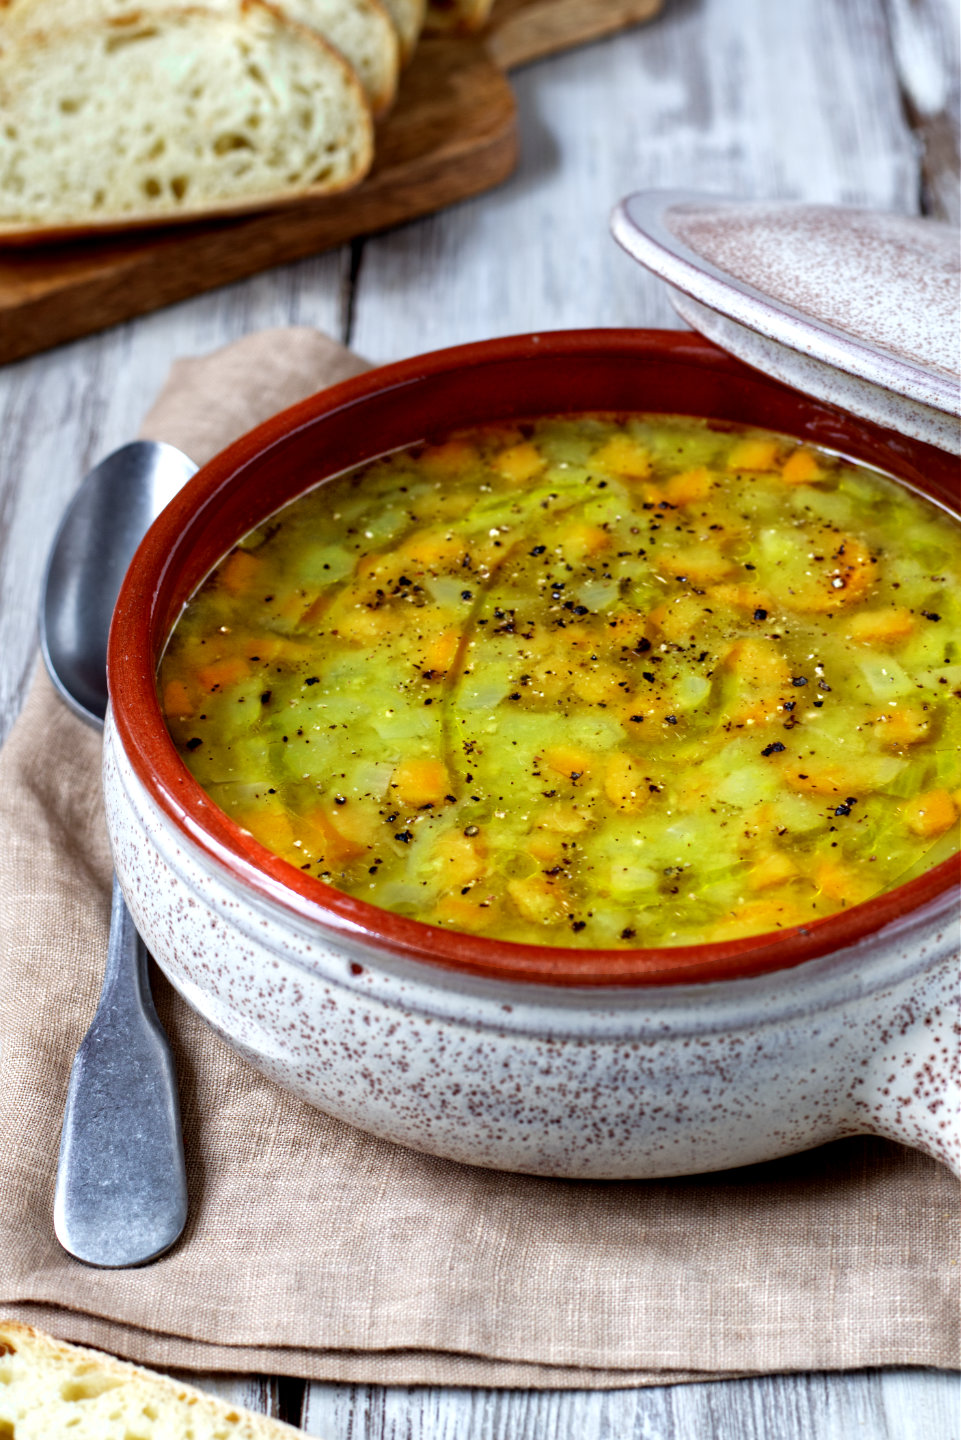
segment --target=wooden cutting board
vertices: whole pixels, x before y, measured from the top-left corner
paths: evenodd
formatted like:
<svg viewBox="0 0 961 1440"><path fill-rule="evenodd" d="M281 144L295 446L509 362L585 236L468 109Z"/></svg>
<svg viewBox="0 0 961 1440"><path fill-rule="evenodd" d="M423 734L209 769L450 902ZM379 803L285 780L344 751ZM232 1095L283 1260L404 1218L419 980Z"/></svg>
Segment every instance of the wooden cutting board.
<svg viewBox="0 0 961 1440"><path fill-rule="evenodd" d="M345 195L302 201L286 208L233 219L182 224L106 238L0 250L0 362L11 361L264 270L329 249L355 237L418 217L492 187L510 175L517 157L514 101L504 70L654 17L664 0L497 0L489 28L479 39L424 39L402 79L398 102L378 131L375 163L365 182Z"/></svg>

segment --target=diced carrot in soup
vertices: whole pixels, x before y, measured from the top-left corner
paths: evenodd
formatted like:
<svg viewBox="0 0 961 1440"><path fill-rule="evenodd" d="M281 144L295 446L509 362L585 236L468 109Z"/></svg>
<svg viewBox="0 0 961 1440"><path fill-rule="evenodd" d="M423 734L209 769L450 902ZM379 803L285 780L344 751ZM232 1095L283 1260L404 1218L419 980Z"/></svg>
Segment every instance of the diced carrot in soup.
<svg viewBox="0 0 961 1440"><path fill-rule="evenodd" d="M182 717L194 714L194 704L190 689L184 681L174 678L167 681L164 687L162 701L165 712L173 716Z"/></svg>
<svg viewBox="0 0 961 1440"><path fill-rule="evenodd" d="M848 633L853 640L873 645L890 645L906 638L913 633L916 627L915 617L907 610L894 606L883 609L861 611L852 615L848 623Z"/></svg>
<svg viewBox="0 0 961 1440"><path fill-rule="evenodd" d="M936 789L925 793L909 800L904 807L905 818L908 828L913 834L926 838L937 837L954 825L958 817L958 810L950 794L944 789Z"/></svg>
<svg viewBox="0 0 961 1440"><path fill-rule="evenodd" d="M455 476L466 471L477 464L478 456L476 448L466 440L455 438L439 444L425 447L419 456L419 464L427 474L447 478Z"/></svg>
<svg viewBox="0 0 961 1440"><path fill-rule="evenodd" d="M651 456L647 447L627 435L614 435L592 455L591 463L605 470L630 479L642 479L650 475L652 466Z"/></svg>
<svg viewBox="0 0 961 1440"><path fill-rule="evenodd" d="M434 923L470 933L489 931L500 923L501 907L490 899L479 899L455 894L440 896L432 913L425 917Z"/></svg>
<svg viewBox="0 0 961 1440"><path fill-rule="evenodd" d="M233 686L239 681L247 678L251 673L251 663L242 656L233 656L198 667L195 673L200 688L205 691L229 688Z"/></svg>
<svg viewBox="0 0 961 1440"><path fill-rule="evenodd" d="M714 487L715 482L711 472L706 466L699 466L692 469L670 477L663 487L663 498L674 506L682 506L706 500Z"/></svg>
<svg viewBox="0 0 961 1440"><path fill-rule="evenodd" d="M433 926L523 944L602 947L691 945L787 930L869 899L950 850L961 804L961 528L953 518L888 478L795 438L673 416L597 415L518 420L439 438L324 481L242 539L188 602L161 661L157 688L177 751L211 799L300 874Z"/></svg>
<svg viewBox="0 0 961 1440"><path fill-rule="evenodd" d="M529 480L544 468L544 460L536 446L529 442L521 442L499 452L494 458L494 466L498 473L510 482L519 483Z"/></svg>
<svg viewBox="0 0 961 1440"><path fill-rule="evenodd" d="M247 589L254 581L261 569L261 563L257 556L245 550L236 550L225 561L219 573L219 583L231 593L238 594Z"/></svg>
<svg viewBox="0 0 961 1440"><path fill-rule="evenodd" d="M806 449L798 449L786 460L781 470L782 478L789 484L794 485L812 483L821 478L821 471L814 453Z"/></svg>
<svg viewBox="0 0 961 1440"><path fill-rule="evenodd" d="M441 759L429 757L411 758L401 762L394 771L390 786L402 803L415 806L441 804L450 789L450 780L446 766Z"/></svg>
<svg viewBox="0 0 961 1440"><path fill-rule="evenodd" d="M729 471L746 470L766 471L773 469L777 462L779 446L775 439L757 437L745 439L734 445L727 458L727 467Z"/></svg>

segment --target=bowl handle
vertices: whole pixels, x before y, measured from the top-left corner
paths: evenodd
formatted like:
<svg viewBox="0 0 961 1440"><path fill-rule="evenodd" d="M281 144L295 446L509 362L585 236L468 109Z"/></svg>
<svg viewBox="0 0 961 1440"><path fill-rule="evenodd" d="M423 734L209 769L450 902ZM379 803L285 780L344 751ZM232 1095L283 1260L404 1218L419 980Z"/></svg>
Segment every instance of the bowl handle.
<svg viewBox="0 0 961 1440"><path fill-rule="evenodd" d="M948 1165L957 1174L961 1174L961 1060L959 1012L959 956L957 950L917 977L910 995L888 996L896 1002L882 1012L865 1036L871 1048L849 1095L858 1130L890 1138L919 1150Z"/></svg>

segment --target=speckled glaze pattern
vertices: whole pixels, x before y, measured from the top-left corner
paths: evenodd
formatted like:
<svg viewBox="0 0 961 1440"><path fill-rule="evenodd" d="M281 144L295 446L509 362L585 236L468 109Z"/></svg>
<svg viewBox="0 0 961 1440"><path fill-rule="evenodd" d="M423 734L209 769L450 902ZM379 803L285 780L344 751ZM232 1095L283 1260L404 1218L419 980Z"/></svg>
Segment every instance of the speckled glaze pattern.
<svg viewBox="0 0 961 1440"><path fill-rule="evenodd" d="M611 225L616 239L629 254L669 283L676 310L692 327L753 366L823 400L955 454L961 452L961 386L958 317L961 294L958 235L951 227L927 220L842 207L746 201L680 191L646 191L626 198L615 210Z"/></svg>
<svg viewBox="0 0 961 1440"><path fill-rule="evenodd" d="M894 404L889 393L859 376L847 373L815 356L788 349L781 343L677 290L671 289L671 300L678 314L694 329L764 373L837 406L952 453L961 453L961 433L957 418L907 396L900 396Z"/></svg>
<svg viewBox="0 0 961 1440"><path fill-rule="evenodd" d="M569 990L460 976L376 949L366 939L308 924L266 897L252 894L154 805L132 769L109 716L105 738L105 794L116 869L138 927L171 982L222 1037L270 1078L337 1118L409 1147L491 1168L576 1178L646 1178L703 1172L775 1158L846 1135L869 1132L900 1140L958 1168L958 920L948 895L863 942L793 969L744 980L635 989Z"/></svg>
<svg viewBox="0 0 961 1440"><path fill-rule="evenodd" d="M651 1177L708 1171L775 1157L866 1130L891 1136L957 1162L957 856L866 902L772 934L691 946L607 950L528 944L457 933L394 914L342 893L265 850L211 801L184 766L164 725L156 690L156 663L184 600L238 537L317 480L424 436L484 421L639 406L779 429L880 466L950 509L956 508L956 467L947 454L789 390L689 332L583 331L510 337L411 358L341 383L274 417L209 461L167 508L143 541L120 592L107 652L112 707L105 734L105 796L116 869L138 927L172 983L225 1040L278 1083L349 1123L408 1146L483 1166L570 1177Z"/></svg>

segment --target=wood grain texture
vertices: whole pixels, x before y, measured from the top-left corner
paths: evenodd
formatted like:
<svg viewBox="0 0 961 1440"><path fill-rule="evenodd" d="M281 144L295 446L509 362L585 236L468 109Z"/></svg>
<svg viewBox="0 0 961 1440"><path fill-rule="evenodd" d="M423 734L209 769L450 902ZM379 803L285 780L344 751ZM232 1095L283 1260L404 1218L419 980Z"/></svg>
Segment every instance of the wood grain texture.
<svg viewBox="0 0 961 1440"><path fill-rule="evenodd" d="M298 1426L302 1424L305 1401L305 1387L303 1382L280 1377L254 1376L234 1376L218 1374L197 1375L191 1371L168 1371L173 1378L208 1392L223 1401L246 1409L255 1414L268 1416Z"/></svg>
<svg viewBox="0 0 961 1440"><path fill-rule="evenodd" d="M959 132L961 128L961 32L958 7L945 5L944 0L886 0L891 40L906 115L920 146L920 212L957 225L961 214L961 162L959 158Z"/></svg>
<svg viewBox="0 0 961 1440"><path fill-rule="evenodd" d="M153 316L147 325L135 322L0 369L0 744L19 712L37 657L36 615L46 553L65 505L87 470L108 451L132 438L177 355L204 353L254 330L285 324L307 324L344 339L350 302L351 260L349 249L270 271Z"/></svg>
<svg viewBox="0 0 961 1440"><path fill-rule="evenodd" d="M836 202L914 213L918 204L918 156L905 116L883 7L878 0L814 0L775 6L767 0L674 0L654 22L586 48L528 66L513 76L523 138L518 171L498 190L388 236L364 241L351 338L361 351L377 361L497 334L588 325L678 324L664 286L618 250L608 235L608 214L618 198L637 189L676 186L726 193ZM432 274L430 307L410 307L426 258Z"/></svg>
<svg viewBox="0 0 961 1440"><path fill-rule="evenodd" d="M370 176L356 189L336 196L305 199L247 217L188 223L177 221L154 230L39 245L7 244L0 248L0 363L17 359L280 264L322 252L353 238L406 222L494 187L513 170L517 153L514 102L502 71L510 65L571 46L656 14L664 0L503 0L485 45L461 38L423 40L405 74L396 107L378 131L376 155Z"/></svg>
<svg viewBox="0 0 961 1440"><path fill-rule="evenodd" d="M497 191L385 234L255 276L0 370L0 739L16 716L36 655L36 603L46 550L63 505L90 464L134 434L175 355L203 352L256 328L288 323L315 324L378 360L499 333L575 324L677 324L662 288L619 253L607 236L607 211L621 193L647 185L682 184L735 192L952 212L951 157L957 154L956 4L951 0L796 0L670 0L653 24L526 68L515 76L523 159L517 175ZM298 1421L326 1440L757 1440L957 1440L958 1377L928 1370L764 1378L615 1392L513 1392L319 1385L244 1377L188 1377L248 1407ZM931 117L947 132L941 148Z"/></svg>
<svg viewBox="0 0 961 1440"><path fill-rule="evenodd" d="M626 27L651 20L662 8L664 0L496 0L485 37L488 51L498 65L507 70L581 43L608 35Z"/></svg>
<svg viewBox="0 0 961 1440"><path fill-rule="evenodd" d="M333 248L357 235L401 223L494 186L512 170L516 158L515 109L509 85L479 43L439 40L422 43L406 75L398 105L380 132L374 168L361 186L343 195L307 200L247 218L169 227L142 235L0 251L0 362L19 358L270 267Z"/></svg>
<svg viewBox="0 0 961 1440"><path fill-rule="evenodd" d="M301 1423L308 1434L331 1440L519 1440L723 1440L911 1440L956 1440L961 1412L956 1378L939 1372L902 1370L834 1375L782 1376L624 1391L527 1392L484 1390L441 1390L313 1385L308 1394Z"/></svg>

